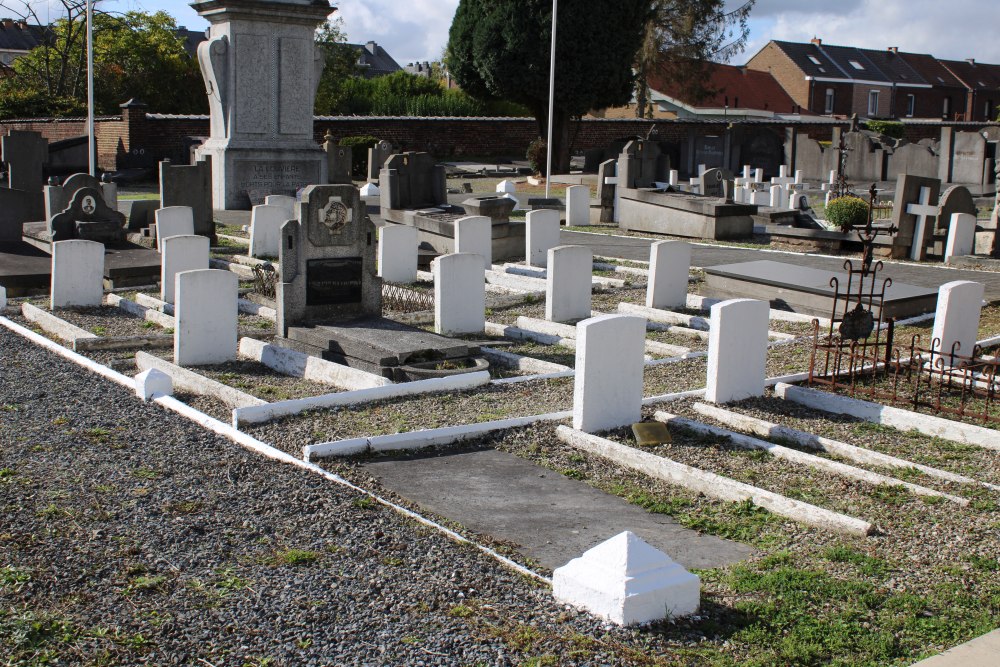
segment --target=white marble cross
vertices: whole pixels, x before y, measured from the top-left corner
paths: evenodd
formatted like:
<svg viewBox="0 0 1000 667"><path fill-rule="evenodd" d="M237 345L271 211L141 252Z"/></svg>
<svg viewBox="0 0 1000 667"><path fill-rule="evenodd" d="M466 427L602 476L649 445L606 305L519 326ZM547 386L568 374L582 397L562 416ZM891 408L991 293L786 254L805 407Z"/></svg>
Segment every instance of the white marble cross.
<svg viewBox="0 0 1000 667"><path fill-rule="evenodd" d="M910 254L910 260L918 261L922 258L924 247L923 238L928 218L935 218L940 214L939 206L930 204L930 187L921 187L918 203L911 203L906 206L906 213L917 217Z"/></svg>

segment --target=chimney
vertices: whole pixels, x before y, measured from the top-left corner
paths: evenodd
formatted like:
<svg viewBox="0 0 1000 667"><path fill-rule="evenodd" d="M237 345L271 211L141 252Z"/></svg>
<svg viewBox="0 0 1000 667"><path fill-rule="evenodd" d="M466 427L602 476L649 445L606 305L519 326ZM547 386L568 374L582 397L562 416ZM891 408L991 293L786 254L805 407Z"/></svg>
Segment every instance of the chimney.
<svg viewBox="0 0 1000 667"><path fill-rule="evenodd" d="M26 20L22 19L21 19L17 22L19 27L23 30L27 30L28 28L28 24Z"/></svg>
<svg viewBox="0 0 1000 667"><path fill-rule="evenodd" d="M377 51L378 47L377 43L374 41L368 41L365 46L368 51L373 55L377 55Z"/></svg>
<svg viewBox="0 0 1000 667"><path fill-rule="evenodd" d="M969 58L965 60L971 65L975 66L976 64L976 62L974 58Z"/></svg>
<svg viewBox="0 0 1000 667"><path fill-rule="evenodd" d="M898 52L898 47L894 46L890 46L892 47L888 47L888 51L894 54L897 54Z"/></svg>
<svg viewBox="0 0 1000 667"><path fill-rule="evenodd" d="M10 18L4 18L0 20L0 25L5 29L9 29L14 27L14 21Z"/></svg>
<svg viewBox="0 0 1000 667"><path fill-rule="evenodd" d="M815 45L820 46L822 45L822 39L817 37L813 37L810 42L810 43Z"/></svg>

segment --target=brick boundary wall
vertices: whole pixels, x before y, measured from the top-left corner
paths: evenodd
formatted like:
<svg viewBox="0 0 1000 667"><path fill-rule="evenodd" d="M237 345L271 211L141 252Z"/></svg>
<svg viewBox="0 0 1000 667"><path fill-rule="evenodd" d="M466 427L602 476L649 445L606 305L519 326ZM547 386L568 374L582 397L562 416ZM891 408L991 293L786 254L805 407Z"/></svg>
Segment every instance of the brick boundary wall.
<svg viewBox="0 0 1000 667"><path fill-rule="evenodd" d="M370 135L387 140L405 150L427 151L440 158L469 157L522 157L528 144L539 135L535 119L517 118L434 118L353 116L349 117L317 117L314 126L315 141L321 142L328 131L337 139L350 136ZM123 105L121 115L95 119L99 167L108 170L154 165L164 158L183 164L188 164L192 142L209 135L208 116L177 116L147 113L143 105ZM725 133L729 127L745 129L766 128L782 136L789 127L818 140L831 140L834 127L846 129L850 122L798 121L709 122L685 120L585 119L572 123L571 136L575 152L606 147L619 138L639 136L670 142L683 142L693 135ZM0 134L12 129L38 131L51 142L86 135L85 119L38 118L0 121ZM989 124L948 122L906 123L906 138L914 143L924 138L939 139L942 126L964 130L981 129Z"/></svg>

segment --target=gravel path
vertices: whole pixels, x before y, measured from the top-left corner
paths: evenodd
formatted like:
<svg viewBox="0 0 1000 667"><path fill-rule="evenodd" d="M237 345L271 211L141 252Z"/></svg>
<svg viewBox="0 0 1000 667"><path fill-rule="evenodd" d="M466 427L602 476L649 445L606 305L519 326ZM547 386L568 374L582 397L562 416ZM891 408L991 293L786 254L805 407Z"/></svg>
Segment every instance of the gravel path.
<svg viewBox="0 0 1000 667"><path fill-rule="evenodd" d="M553 603L547 590L499 566L495 561L316 476L255 456L156 406L140 404L132 394L0 329L0 407L0 503L4 517L0 554L0 651L10 664L342 665L516 665L544 657L544 664L667 664L657 658L671 648L696 646L703 633L684 626L670 626L668 639L661 632L613 630Z"/></svg>

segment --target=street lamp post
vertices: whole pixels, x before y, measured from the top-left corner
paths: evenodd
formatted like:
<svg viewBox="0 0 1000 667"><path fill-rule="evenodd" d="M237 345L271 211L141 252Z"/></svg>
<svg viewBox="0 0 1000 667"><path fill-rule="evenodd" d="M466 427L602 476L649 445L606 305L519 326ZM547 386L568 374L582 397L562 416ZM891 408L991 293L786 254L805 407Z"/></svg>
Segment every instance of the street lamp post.
<svg viewBox="0 0 1000 667"><path fill-rule="evenodd" d="M546 179L545 196L547 200L550 196L550 187L552 171L552 158L554 102L555 76L556 50L557 0L553 0L552 7L551 45L550 66L549 106L548 115L547 160Z"/></svg>
<svg viewBox="0 0 1000 667"><path fill-rule="evenodd" d="M94 125L94 77L93 54L93 8L94 0L87 0L86 10L87 30L87 74L88 92L87 121L89 164L89 174L96 177L96 145Z"/></svg>

